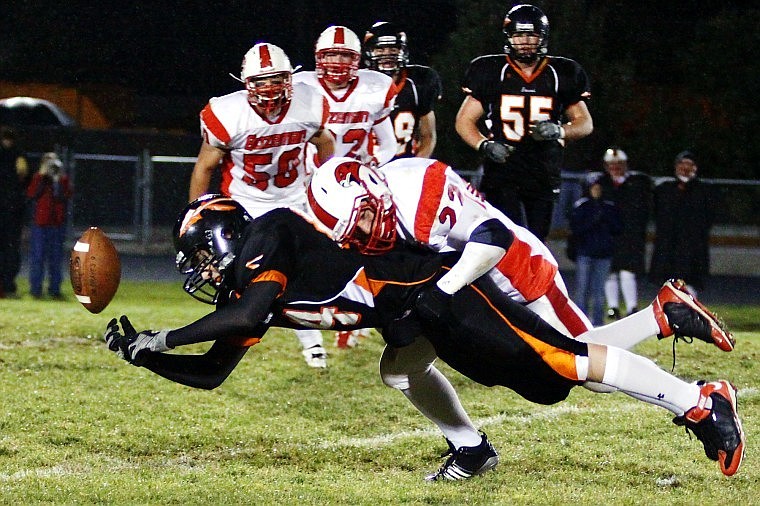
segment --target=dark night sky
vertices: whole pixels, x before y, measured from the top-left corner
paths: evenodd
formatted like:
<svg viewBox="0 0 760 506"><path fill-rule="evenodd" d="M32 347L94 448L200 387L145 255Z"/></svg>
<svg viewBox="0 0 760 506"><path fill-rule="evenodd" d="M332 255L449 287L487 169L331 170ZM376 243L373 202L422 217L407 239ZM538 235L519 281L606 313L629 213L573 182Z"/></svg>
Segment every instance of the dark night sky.
<svg viewBox="0 0 760 506"><path fill-rule="evenodd" d="M46 2L17 2L4 8L0 28L0 79L39 80L77 84L108 82L129 86L144 94L170 94L213 95L236 89L237 84L226 73L238 73L244 52L256 42L267 41L282 46L294 64L313 68L313 43L320 32L330 24L345 24L360 35L377 19L388 19L403 23L414 43L417 61L423 62L454 26L454 1L327 1L323 0L264 2L239 1L217 2L184 1L142 2L84 1L72 0L39 7Z"/></svg>

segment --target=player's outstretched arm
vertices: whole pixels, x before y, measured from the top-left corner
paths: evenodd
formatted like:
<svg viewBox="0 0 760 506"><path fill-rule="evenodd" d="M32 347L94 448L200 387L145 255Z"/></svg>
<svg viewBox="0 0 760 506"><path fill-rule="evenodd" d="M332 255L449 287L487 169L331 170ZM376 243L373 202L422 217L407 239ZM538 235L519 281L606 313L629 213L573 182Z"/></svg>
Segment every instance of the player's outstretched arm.
<svg viewBox="0 0 760 506"><path fill-rule="evenodd" d="M226 340L221 340L215 342L205 354L199 355L188 355L161 353L147 353L142 366L167 379L190 387L211 390L222 384L247 352L248 347L239 345Z"/></svg>

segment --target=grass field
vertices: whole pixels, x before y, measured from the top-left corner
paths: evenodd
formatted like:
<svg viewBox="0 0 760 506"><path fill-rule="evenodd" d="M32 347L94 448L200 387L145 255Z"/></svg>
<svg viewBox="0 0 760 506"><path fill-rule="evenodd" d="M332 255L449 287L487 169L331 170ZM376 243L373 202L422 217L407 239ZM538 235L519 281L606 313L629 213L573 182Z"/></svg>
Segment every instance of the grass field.
<svg viewBox="0 0 760 506"><path fill-rule="evenodd" d="M124 282L112 304L100 315L90 315L69 295L69 301L0 300L0 504L314 504L563 504L674 504L741 505L760 503L760 467L753 442L760 415L760 333L758 307L716 307L737 332L737 349L726 354L702 342L678 345L675 373L686 380L728 378L739 388L739 405L749 445L743 467L734 478L724 478L716 464L705 457L700 443L670 422L670 413L620 394L600 395L576 388L567 401L550 407L530 404L507 389L478 386L442 364L441 369L452 380L475 423L487 432L502 458L495 471L465 482L424 484L422 477L442 464L443 438L399 393L381 385L376 366L383 345L378 335L363 341L358 349L342 351L329 346L330 366L325 372L309 369L302 360L296 338L288 331L273 331L246 356L227 381L215 391L200 391L181 386L117 359L100 339L109 318L127 313L137 328L170 328L194 320L210 308L185 295L178 284ZM649 340L636 350L671 369L671 343Z"/></svg>

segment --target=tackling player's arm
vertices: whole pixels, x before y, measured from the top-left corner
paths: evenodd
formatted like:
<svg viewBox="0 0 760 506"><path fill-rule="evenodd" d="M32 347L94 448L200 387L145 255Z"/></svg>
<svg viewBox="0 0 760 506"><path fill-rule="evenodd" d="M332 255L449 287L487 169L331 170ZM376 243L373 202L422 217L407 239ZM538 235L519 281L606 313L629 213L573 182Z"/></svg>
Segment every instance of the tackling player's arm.
<svg viewBox="0 0 760 506"><path fill-rule="evenodd" d="M420 293L416 301L416 307L421 317L431 321L440 319L446 312L450 299L455 293L476 280L493 268L503 257L511 244L514 237L511 231L497 219L491 218L482 222L475 227L465 245L460 258L443 277Z"/></svg>
<svg viewBox="0 0 760 506"><path fill-rule="evenodd" d="M313 135L309 141L312 144L317 148L317 159L319 166L333 156L335 152L335 139L331 131L326 128L322 128Z"/></svg>
<svg viewBox="0 0 760 506"><path fill-rule="evenodd" d="M212 176L225 154L223 150L213 146L204 141L201 147L195 164L192 172L189 190L189 201L191 202L208 192L209 187Z"/></svg>
<svg viewBox="0 0 760 506"><path fill-rule="evenodd" d="M431 158L437 142L436 121L435 113L431 110L430 112L424 115L419 118L419 135L417 151L415 156L425 158Z"/></svg>

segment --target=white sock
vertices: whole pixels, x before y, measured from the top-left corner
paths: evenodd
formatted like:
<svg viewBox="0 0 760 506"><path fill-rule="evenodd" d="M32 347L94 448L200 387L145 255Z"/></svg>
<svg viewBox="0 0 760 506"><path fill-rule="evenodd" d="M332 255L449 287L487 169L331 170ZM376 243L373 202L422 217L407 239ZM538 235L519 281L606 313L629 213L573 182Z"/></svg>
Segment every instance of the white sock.
<svg viewBox="0 0 760 506"><path fill-rule="evenodd" d="M317 345L323 345L323 338L322 334L320 330L312 329L308 330L296 330L295 333L300 342L303 349L307 349Z"/></svg>
<svg viewBox="0 0 760 506"><path fill-rule="evenodd" d="M616 388L633 397L648 403L657 405L669 410L677 416L682 415L697 404L700 394L700 387L695 384L685 382L659 368L655 363L648 359L619 348L608 346L605 372L602 383Z"/></svg>
<svg viewBox="0 0 760 506"><path fill-rule="evenodd" d="M619 308L619 293L618 274L614 272L610 274L605 282L604 289L608 308Z"/></svg>
<svg viewBox="0 0 760 506"><path fill-rule="evenodd" d="M457 448L464 446L478 446L481 442L481 437L465 411L453 387L441 372L432 365L425 373L409 375L409 388L401 390L414 406L425 416L438 426L448 440Z"/></svg>
<svg viewBox="0 0 760 506"><path fill-rule="evenodd" d="M579 341L613 346L627 350L644 340L661 332L655 318L653 306L651 304L638 312L603 326L594 328L576 337Z"/></svg>
<svg viewBox="0 0 760 506"><path fill-rule="evenodd" d="M621 270L620 273L620 287L626 306L626 314L629 314L634 308L638 306L637 289L636 275L633 272Z"/></svg>

